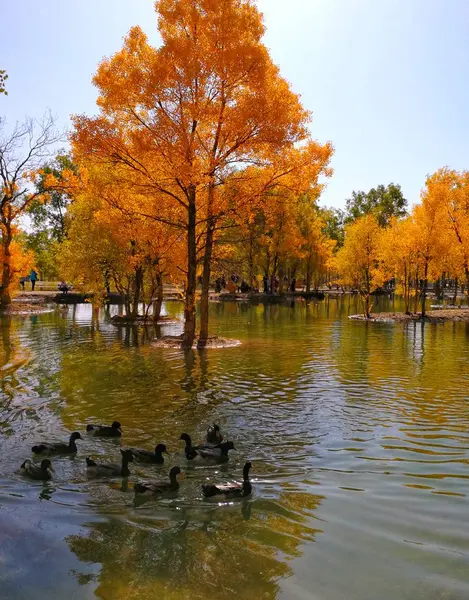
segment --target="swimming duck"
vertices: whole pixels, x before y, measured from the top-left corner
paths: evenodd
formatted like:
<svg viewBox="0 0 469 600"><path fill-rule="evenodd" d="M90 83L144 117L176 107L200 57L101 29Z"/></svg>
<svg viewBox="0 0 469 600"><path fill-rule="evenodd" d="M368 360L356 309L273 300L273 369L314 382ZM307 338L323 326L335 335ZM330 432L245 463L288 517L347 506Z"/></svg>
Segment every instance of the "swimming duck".
<svg viewBox="0 0 469 600"><path fill-rule="evenodd" d="M137 482L134 486L135 494L156 495L166 492L173 492L179 490L179 483L177 479L177 475L181 474L181 470L179 466L173 466L169 473L169 481Z"/></svg>
<svg viewBox="0 0 469 600"><path fill-rule="evenodd" d="M220 427L216 424L210 425L207 430L206 443L212 445L216 445L220 444L223 440L223 436L220 431Z"/></svg>
<svg viewBox="0 0 469 600"><path fill-rule="evenodd" d="M98 463L88 457L86 458L87 470L89 474L99 477L116 477L114 476L127 477L130 475L130 471L128 467L128 462L133 462L134 458L130 450L121 450L122 458L122 464L112 463Z"/></svg>
<svg viewBox="0 0 469 600"><path fill-rule="evenodd" d="M191 437L186 433L182 433L179 439L185 442L185 453L187 460L202 464L214 464L226 462L228 459L228 454L229 450L235 449L233 442L223 442L215 446L193 447L192 444Z"/></svg>
<svg viewBox="0 0 469 600"><path fill-rule="evenodd" d="M98 425L94 424L88 424L86 428L86 432L92 432L94 436L115 437L120 437L122 434L120 430L121 426L120 422L114 421L111 426Z"/></svg>
<svg viewBox="0 0 469 600"><path fill-rule="evenodd" d="M204 496L207 497L222 496L226 498L246 497L250 495L252 491L252 486L249 480L249 472L251 468L251 462L246 462L243 469L243 483L213 484L206 484L202 485L202 491Z"/></svg>
<svg viewBox="0 0 469 600"><path fill-rule="evenodd" d="M165 444L158 444L155 448L154 452L148 450L136 448L128 448L137 462L141 462L157 464L163 464L164 460L163 453L168 454Z"/></svg>
<svg viewBox="0 0 469 600"><path fill-rule="evenodd" d="M223 442L217 446L210 448L197 450L197 455L189 460L198 464L207 464L207 465L223 463L229 461L228 451L236 449L232 441L226 441L228 442Z"/></svg>
<svg viewBox="0 0 469 600"><path fill-rule="evenodd" d="M31 460L24 461L20 468L21 472L25 475L33 479L38 480L50 480L52 476L53 469L51 461L48 459L43 459L39 465L34 464Z"/></svg>
<svg viewBox="0 0 469 600"><path fill-rule="evenodd" d="M194 459L197 455L197 451L192 445L192 441L190 436L186 433L182 433L179 439L180 440L185 442L185 451L186 457L189 461L190 460Z"/></svg>
<svg viewBox="0 0 469 600"><path fill-rule="evenodd" d="M77 452L77 448L75 440L82 438L79 432L73 432L70 437L69 443L45 443L45 442L32 446L32 452L36 454L46 454L50 455L55 454L73 454Z"/></svg>

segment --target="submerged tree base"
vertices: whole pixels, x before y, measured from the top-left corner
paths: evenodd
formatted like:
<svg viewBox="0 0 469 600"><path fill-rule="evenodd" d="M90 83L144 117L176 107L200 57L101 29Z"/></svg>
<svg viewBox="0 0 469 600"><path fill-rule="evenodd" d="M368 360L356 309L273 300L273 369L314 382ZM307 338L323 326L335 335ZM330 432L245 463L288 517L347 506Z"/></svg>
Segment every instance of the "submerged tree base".
<svg viewBox="0 0 469 600"><path fill-rule="evenodd" d="M155 322L152 316L146 316L142 315L134 316L115 315L111 319L112 324L118 326L136 325L149 326L154 325L177 324L181 322L177 318L166 316L160 316L159 319Z"/></svg>
<svg viewBox="0 0 469 600"><path fill-rule="evenodd" d="M219 348L232 348L242 345L239 340L228 339L214 336L208 338L205 345L201 346L197 337L192 346L193 349L202 348L210 348L214 349ZM156 340L152 344L153 347L162 348L185 349L183 336L166 336Z"/></svg>
<svg viewBox="0 0 469 600"><path fill-rule="evenodd" d="M4 308L0 307L0 316L7 315L5 316L14 315L24 316L41 314L53 312L56 309L42 305L42 303L35 303L35 304L15 302Z"/></svg>
<svg viewBox="0 0 469 600"><path fill-rule="evenodd" d="M372 313L368 319L363 314L350 315L348 319L369 322L428 322L432 323L453 322L458 321L469 322L469 308L465 308L454 309L452 308L447 310L441 309L428 311L423 319L421 313L412 313L408 314L404 313L387 312L379 313Z"/></svg>

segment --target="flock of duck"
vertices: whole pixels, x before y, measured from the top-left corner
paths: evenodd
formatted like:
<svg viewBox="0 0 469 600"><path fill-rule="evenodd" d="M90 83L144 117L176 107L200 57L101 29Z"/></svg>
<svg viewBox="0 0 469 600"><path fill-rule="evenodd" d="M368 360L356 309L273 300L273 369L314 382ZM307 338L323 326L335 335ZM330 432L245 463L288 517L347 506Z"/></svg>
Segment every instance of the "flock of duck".
<svg viewBox="0 0 469 600"><path fill-rule="evenodd" d="M135 462L164 465L164 454L168 454L166 446L160 443L155 448L154 452L146 449L134 448L121 449L121 463L100 463L86 456L86 466L88 474L95 477L126 477L130 476L129 463ZM185 455L188 463L204 465L215 465L227 462L229 458L229 451L235 449L233 441L224 441L219 426L215 424L208 427L205 444L193 446L191 438L186 432L178 438L185 443ZM252 487L249 478L251 463L246 461L243 471L243 481L238 483L214 484L202 484L202 492L205 497L221 496L226 498L247 497L252 493ZM153 481L138 481L134 486L135 493L155 496L167 492L176 492L179 488L178 476L183 474L179 466L173 466L169 472L169 479ZM44 442L32 446L32 453L42 456L63 455L75 455L78 449L75 441L83 439L79 432L72 432L68 443ZM36 480L48 480L52 478L53 467L49 458L45 458L38 464L26 459L20 467L22 474ZM89 435L101 437L122 437L121 424L115 420L111 426L90 424L85 428Z"/></svg>

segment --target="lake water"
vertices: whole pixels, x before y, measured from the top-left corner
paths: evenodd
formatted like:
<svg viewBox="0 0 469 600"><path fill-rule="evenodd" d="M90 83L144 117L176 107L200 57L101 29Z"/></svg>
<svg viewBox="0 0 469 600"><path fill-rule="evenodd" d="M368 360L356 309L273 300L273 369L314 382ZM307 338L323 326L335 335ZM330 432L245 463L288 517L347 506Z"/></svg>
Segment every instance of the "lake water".
<svg viewBox="0 0 469 600"><path fill-rule="evenodd" d="M308 304L253 306L231 303L211 305L212 332L243 341L237 348L185 353L150 347L151 333L115 328L104 311L99 322L92 320L90 307L85 305L40 316L0 319L0 598L12 600L78 599L145 600L257 598L299 600L469 599L469 325L461 323L438 325L368 324L347 320L347 314L357 312L354 298ZM31 457L30 445L41 440L66 440L73 430L83 431L87 422L108 422L120 420L124 435L119 441L84 439L75 458L54 458L55 478L47 483L26 481L17 471L22 461ZM83 459L88 455L117 459L121 444L153 448L157 442L167 443L170 454L164 467L133 465L129 482L88 480ZM218 422L225 436L236 443L228 464L220 468L187 466L179 436L185 431L202 441L207 424ZM242 501L220 504L202 499L200 485L207 480L238 480L247 457L252 461L253 496ZM136 478L160 477L178 463L185 473L178 496L136 504L132 487ZM166 304L168 315L180 314L180 304ZM164 331L174 333L178 327L168 325Z"/></svg>

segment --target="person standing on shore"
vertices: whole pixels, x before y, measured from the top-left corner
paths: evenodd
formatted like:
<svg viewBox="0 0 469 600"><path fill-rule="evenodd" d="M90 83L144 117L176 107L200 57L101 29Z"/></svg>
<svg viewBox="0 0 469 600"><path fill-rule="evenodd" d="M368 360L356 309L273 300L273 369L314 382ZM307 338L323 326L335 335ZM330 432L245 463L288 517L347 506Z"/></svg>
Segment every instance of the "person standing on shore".
<svg viewBox="0 0 469 600"><path fill-rule="evenodd" d="M38 276L37 272L33 269L32 269L29 276L31 283L32 291L34 291L36 282L38 280Z"/></svg>

